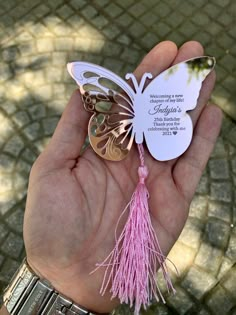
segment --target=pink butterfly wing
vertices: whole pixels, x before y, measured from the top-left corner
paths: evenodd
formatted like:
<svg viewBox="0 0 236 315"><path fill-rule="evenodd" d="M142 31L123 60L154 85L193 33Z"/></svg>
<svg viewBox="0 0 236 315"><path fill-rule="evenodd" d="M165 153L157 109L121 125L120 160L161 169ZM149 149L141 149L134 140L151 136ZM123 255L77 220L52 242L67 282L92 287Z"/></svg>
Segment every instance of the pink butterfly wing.
<svg viewBox="0 0 236 315"><path fill-rule="evenodd" d="M133 106L134 92L126 82L114 73L102 67L90 63L82 62L72 62L67 65L69 73L75 80L79 86L82 95L85 108L87 110L93 114L90 119L88 127L88 133L91 146L97 154L106 159L114 161L119 161L125 158L130 150L134 139L133 124L134 111Z"/></svg>

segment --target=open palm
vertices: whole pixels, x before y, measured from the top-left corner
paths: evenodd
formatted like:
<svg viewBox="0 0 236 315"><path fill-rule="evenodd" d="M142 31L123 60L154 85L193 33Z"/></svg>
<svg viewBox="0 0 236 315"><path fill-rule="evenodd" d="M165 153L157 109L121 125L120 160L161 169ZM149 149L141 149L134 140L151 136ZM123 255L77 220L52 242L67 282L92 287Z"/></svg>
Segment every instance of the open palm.
<svg viewBox="0 0 236 315"><path fill-rule="evenodd" d="M76 302L92 310L99 312L109 312L118 302L110 299L109 292L103 297L99 296L99 291L104 272L103 268L89 276L96 263L102 262L114 247L114 233L117 221L122 211L130 199L138 180L137 169L139 165L139 158L135 147L123 162L112 162L100 159L89 147L80 157L79 155L87 133L87 127L89 116L87 112L83 110L80 94L77 90L73 95L59 123L52 139L46 150L39 157L33 167L31 172L24 226L24 236L28 262L36 272L50 281L59 292L63 293ZM191 115L195 127L193 141L188 150L178 159L167 162L157 162L146 152L145 157L145 163L150 171L146 184L151 196L149 203L153 226L157 233L163 253L167 254L177 239L187 218L189 206L198 182L215 143L221 125L221 111L213 105L205 107L214 85L214 72L204 82L196 110ZM178 50L172 42L163 42L156 46L144 59L135 72L136 77L140 78L144 72L150 72L155 76L173 64L196 56L203 55L202 47L197 42L189 42L185 44Z"/></svg>

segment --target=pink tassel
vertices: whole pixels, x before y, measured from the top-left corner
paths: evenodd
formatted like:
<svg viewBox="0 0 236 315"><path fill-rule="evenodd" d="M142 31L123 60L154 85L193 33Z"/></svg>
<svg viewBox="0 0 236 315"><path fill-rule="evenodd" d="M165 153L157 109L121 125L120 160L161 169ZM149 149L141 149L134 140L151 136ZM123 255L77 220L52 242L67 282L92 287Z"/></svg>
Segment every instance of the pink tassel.
<svg viewBox="0 0 236 315"><path fill-rule="evenodd" d="M122 232L118 239L116 238L116 246L103 263L97 264L98 268L106 266L105 274L100 292L103 295L111 283L111 288L112 298L118 297L121 303L125 303L130 305L131 308L134 304L135 315L138 315L142 305L146 309L154 297L158 302L160 299L165 303L164 298L156 281L156 270L160 267L166 282L168 291L175 292L168 273L164 255L163 255L155 232L152 226L148 204L149 193L145 185L145 180L148 175L148 170L144 163L144 150L142 145L138 145L141 164L138 170L139 178L139 182L132 196L131 200L122 213L120 219L129 206L130 210L128 219ZM120 218L117 225L118 226Z"/></svg>

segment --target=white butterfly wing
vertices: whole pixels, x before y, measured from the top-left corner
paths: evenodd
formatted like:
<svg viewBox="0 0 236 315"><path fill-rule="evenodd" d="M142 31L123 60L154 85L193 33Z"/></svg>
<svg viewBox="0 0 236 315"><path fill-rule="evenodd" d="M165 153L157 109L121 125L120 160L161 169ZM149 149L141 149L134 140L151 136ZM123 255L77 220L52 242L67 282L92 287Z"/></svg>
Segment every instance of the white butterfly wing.
<svg viewBox="0 0 236 315"><path fill-rule="evenodd" d="M99 82L100 79L103 78L115 83L118 86L133 100L134 94L134 92L127 82L126 82L121 78L119 76L103 67L87 62L72 62L67 64L67 67L68 71L80 87L82 89L87 84L93 84L99 87L100 87L108 94L110 87L107 87ZM91 75L88 74L90 73Z"/></svg>
<svg viewBox="0 0 236 315"><path fill-rule="evenodd" d="M186 112L196 107L202 83L206 77L214 67L216 60L212 57L198 57L175 65L162 73L154 79L151 82L144 91L142 95L143 102L139 105L146 107L142 110L143 114L143 128L147 146L152 156L156 159L162 161L173 159L181 155L188 147L191 141L193 129L191 118Z"/></svg>
<svg viewBox="0 0 236 315"><path fill-rule="evenodd" d="M131 148L134 137L133 125L134 111L133 107L134 97L135 94L131 87L121 78L112 72L102 67L91 63L83 62L72 62L67 65L68 71L80 87L85 109L93 114L90 119L88 127L88 132L90 143L95 152L102 157L109 160L118 161L124 159Z"/></svg>

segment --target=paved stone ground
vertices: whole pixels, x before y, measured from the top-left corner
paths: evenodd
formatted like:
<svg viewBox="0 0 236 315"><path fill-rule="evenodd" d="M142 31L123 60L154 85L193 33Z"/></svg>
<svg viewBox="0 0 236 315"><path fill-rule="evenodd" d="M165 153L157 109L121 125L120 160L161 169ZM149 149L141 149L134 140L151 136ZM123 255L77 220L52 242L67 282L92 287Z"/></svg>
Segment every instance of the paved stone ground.
<svg viewBox="0 0 236 315"><path fill-rule="evenodd" d="M69 77L65 67L66 62L72 60L82 60L91 61L108 67L121 75L134 69L142 57L156 43L165 39L171 39L179 45L187 40L194 39L199 40L206 48L206 53L216 56L218 80L213 98L224 110L227 114L225 118L221 135L203 176L192 204L189 218L183 232L169 256L179 268L180 276L173 275L177 291L177 295L167 297L167 305L151 305L148 314L192 314L206 315L211 314L236 314L236 209L235 196L236 174L236 126L234 120L236 116L236 107L234 103L236 96L235 81L236 59L236 2L232 0L171 0L167 1L151 0L90 1L78 0L9 0L0 2L0 27L1 49L0 72L0 98L1 102L0 111L0 290L6 285L24 255L24 248L22 238L22 224L29 171L33 162L51 136L62 111L75 85ZM122 312L128 313L127 307Z"/></svg>

